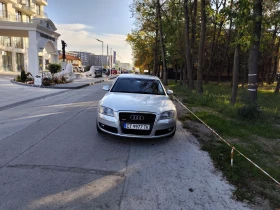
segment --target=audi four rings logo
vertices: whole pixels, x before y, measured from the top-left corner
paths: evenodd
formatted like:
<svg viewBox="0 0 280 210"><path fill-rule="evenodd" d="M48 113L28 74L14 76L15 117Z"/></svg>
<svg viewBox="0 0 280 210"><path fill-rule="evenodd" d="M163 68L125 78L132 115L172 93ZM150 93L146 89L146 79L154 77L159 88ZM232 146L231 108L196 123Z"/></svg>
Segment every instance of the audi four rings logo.
<svg viewBox="0 0 280 210"><path fill-rule="evenodd" d="M144 120L144 116L140 115L131 115L130 118L131 120L135 120L136 121L137 120L139 121L142 120L140 121Z"/></svg>

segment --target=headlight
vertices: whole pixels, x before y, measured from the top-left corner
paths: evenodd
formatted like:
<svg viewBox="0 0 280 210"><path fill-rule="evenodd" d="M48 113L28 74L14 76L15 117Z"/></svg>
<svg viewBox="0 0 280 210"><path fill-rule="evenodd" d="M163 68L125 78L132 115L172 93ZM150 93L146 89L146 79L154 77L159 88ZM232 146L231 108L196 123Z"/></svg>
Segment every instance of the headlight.
<svg viewBox="0 0 280 210"><path fill-rule="evenodd" d="M169 119L174 118L175 112L173 111L166 111L162 113L160 117L160 120Z"/></svg>
<svg viewBox="0 0 280 210"><path fill-rule="evenodd" d="M99 108L99 112L102 114L114 117L114 111L111 109L107 107L100 106Z"/></svg>

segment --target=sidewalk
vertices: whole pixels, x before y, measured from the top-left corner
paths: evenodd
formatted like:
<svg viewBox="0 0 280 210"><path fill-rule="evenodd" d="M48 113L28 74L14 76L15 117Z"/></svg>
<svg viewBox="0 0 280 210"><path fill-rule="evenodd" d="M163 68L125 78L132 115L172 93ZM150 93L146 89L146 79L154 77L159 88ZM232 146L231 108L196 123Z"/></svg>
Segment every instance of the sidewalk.
<svg viewBox="0 0 280 210"><path fill-rule="evenodd" d="M0 74L0 96L1 94L0 101L0 111L2 111L14 107L24 104L32 102L32 101L52 96L60 94L71 90L72 89L77 89L92 85L96 83L104 82L117 77L118 76L114 76L95 78L83 78L77 79L70 83L57 85L54 87L46 87L42 88L29 85L19 84L11 82L15 77L16 75Z"/></svg>

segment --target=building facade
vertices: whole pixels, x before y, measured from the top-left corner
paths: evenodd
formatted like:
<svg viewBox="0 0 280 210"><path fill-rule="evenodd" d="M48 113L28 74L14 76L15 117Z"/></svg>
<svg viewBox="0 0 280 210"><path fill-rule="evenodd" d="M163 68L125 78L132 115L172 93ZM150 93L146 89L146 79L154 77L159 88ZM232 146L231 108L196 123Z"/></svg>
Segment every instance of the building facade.
<svg viewBox="0 0 280 210"><path fill-rule="evenodd" d="M57 40L60 34L56 33L56 28L53 22L49 19L44 11L44 7L48 5L47 0L0 0L0 72L16 73L22 70L30 72L35 75L44 70L47 63L59 63L57 47Z"/></svg>
<svg viewBox="0 0 280 210"><path fill-rule="evenodd" d="M77 57L76 57L69 55L66 54L66 57L65 62L68 64L69 63L73 65L75 67L82 67L82 61ZM62 56L60 53L59 58L60 63L63 62Z"/></svg>
<svg viewBox="0 0 280 210"><path fill-rule="evenodd" d="M109 60L107 55L92 55L91 58L91 66L98 66L102 67L110 65L109 64Z"/></svg>
<svg viewBox="0 0 280 210"><path fill-rule="evenodd" d="M66 53L72 56L77 57L82 61L82 65L85 66L91 65L91 57L93 54L89 52L81 51L70 51Z"/></svg>

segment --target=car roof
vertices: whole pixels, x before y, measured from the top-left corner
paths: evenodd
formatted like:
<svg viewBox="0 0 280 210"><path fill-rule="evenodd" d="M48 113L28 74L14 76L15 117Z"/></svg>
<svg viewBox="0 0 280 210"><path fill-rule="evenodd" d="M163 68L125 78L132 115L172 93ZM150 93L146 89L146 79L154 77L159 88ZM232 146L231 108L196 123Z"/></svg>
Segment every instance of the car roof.
<svg viewBox="0 0 280 210"><path fill-rule="evenodd" d="M158 80L160 79L156 76L149 75L133 74L121 74L117 77L120 78L132 78L147 79L151 79Z"/></svg>

